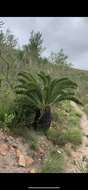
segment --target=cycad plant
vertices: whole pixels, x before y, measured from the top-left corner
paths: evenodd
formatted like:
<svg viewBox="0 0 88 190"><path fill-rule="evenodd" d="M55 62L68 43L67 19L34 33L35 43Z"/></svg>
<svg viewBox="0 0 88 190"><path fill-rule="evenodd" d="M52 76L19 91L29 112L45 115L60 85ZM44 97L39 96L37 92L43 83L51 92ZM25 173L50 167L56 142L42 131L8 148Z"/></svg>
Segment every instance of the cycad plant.
<svg viewBox="0 0 88 190"><path fill-rule="evenodd" d="M22 97L23 97L23 101L22 104L23 104L25 108L31 108L31 110L35 112L35 117L33 123L33 124L35 127L39 126L44 129L48 129L50 127L51 121L51 107L61 101L67 100L71 100L79 104L81 104L81 103L75 96L75 92L77 88L78 87L76 83L67 78L63 78L59 79L58 78L52 79L51 76L42 72L39 73L34 76L30 73L26 72L22 72L18 74L18 84L16 87L16 93Z"/></svg>

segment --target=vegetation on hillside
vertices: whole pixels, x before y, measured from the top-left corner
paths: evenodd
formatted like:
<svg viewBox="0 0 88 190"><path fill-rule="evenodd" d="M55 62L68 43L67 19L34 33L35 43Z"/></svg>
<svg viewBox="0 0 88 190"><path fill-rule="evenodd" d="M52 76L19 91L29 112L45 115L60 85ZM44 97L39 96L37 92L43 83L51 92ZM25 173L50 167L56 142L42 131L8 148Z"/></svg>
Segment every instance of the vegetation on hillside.
<svg viewBox="0 0 88 190"><path fill-rule="evenodd" d="M45 49L43 46L43 38L41 32L31 32L28 44L25 44L21 49L16 47L17 41L12 33L8 29L5 34L3 31L3 24L0 20L0 86L0 127L4 130L9 129L12 134L21 136L29 143L30 147L33 151L38 151L39 146L43 141L39 142L40 137L42 137L49 143L51 143L52 151L50 146L46 151L41 163L42 163L41 172L57 172L64 172L65 158L64 160L65 155L69 152L64 146L69 143L74 147L80 146L82 142L82 132L80 128L80 119L81 115L75 111L70 104L70 99L78 104L83 106L84 111L88 114L88 71L79 70L72 68L72 64L69 63L67 55L64 54L63 49L60 50L56 53L52 52L50 56L47 58L42 57L42 53ZM34 130L38 128L39 129L48 129L44 132L40 130ZM61 153L57 153L59 146L61 149Z"/></svg>
<svg viewBox="0 0 88 190"><path fill-rule="evenodd" d="M25 72L18 74L18 80L19 82L17 86L16 87L16 93L21 96L21 103L23 111L25 108L26 115L28 111L29 108L29 115L31 114L31 110L35 114L33 124L36 129L39 125L41 129L47 129L50 127L51 121L51 108L53 105L65 100L71 100L79 104L81 104L81 103L75 96L75 91L78 85L67 78L63 78L59 79L57 78L53 79L49 76L51 75L46 75L43 71L36 75L38 76L34 76L29 73ZM19 113L19 110L18 111Z"/></svg>

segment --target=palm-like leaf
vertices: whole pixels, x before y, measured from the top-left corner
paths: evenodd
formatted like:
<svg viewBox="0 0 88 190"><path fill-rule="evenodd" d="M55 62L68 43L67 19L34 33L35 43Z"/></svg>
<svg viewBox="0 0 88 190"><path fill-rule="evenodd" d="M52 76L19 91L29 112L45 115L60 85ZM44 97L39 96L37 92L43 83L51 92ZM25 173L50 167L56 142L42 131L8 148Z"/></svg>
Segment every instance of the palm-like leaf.
<svg viewBox="0 0 88 190"><path fill-rule="evenodd" d="M71 100L77 103L77 104L81 104L81 102L75 97L75 93L77 88L78 87L76 83L65 77L60 79L56 78L55 79L51 79L51 77L43 72L41 72L34 77L33 75L27 72L23 72L18 74L18 84L15 88L16 93L21 96L22 110L24 107L24 113L27 113L28 108L29 106L31 111L35 112L34 126L37 120L40 126L40 122L42 127L46 128L50 127L51 119L51 115L50 108L52 105L57 103L61 101L67 100ZM26 109L26 112L25 111Z"/></svg>
<svg viewBox="0 0 88 190"><path fill-rule="evenodd" d="M60 101L65 100L72 100L76 102L77 103L81 104L81 103L75 96L75 92L74 90L78 87L76 83L67 78L57 79L59 78L53 79L51 79L51 77L43 72L40 72L35 78L32 74L25 72L21 73L19 73L18 78L19 83L16 87L16 93L18 94L25 95L23 96L27 97L27 102L29 99L29 102L35 106L37 108L43 109L44 108L49 105L51 105Z"/></svg>

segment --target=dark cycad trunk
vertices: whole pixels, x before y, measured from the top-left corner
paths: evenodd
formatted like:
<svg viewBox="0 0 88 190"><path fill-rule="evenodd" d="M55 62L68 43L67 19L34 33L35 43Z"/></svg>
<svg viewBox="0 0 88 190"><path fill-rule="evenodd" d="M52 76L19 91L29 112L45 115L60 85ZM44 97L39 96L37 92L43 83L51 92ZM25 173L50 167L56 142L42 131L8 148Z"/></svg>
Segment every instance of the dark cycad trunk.
<svg viewBox="0 0 88 190"><path fill-rule="evenodd" d="M44 110L42 115L40 114L40 110L37 110L34 122L34 127L42 130L46 130L46 129L50 128L51 120L51 111L49 107Z"/></svg>
<svg viewBox="0 0 88 190"><path fill-rule="evenodd" d="M38 120L40 116L40 109L38 109L34 112L36 112L33 124L35 130L36 128L37 130Z"/></svg>

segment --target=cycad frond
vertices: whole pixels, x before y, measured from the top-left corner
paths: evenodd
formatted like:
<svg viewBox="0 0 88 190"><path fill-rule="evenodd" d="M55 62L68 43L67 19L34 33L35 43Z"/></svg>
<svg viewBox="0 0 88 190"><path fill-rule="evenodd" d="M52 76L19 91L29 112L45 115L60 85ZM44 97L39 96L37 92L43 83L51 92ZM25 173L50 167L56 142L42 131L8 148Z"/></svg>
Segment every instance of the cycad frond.
<svg viewBox="0 0 88 190"><path fill-rule="evenodd" d="M51 77L50 76L45 74L45 73L41 71L38 75L39 77L42 81L44 86L49 85L50 80L51 82Z"/></svg>
<svg viewBox="0 0 88 190"><path fill-rule="evenodd" d="M27 72L20 72L19 74L18 72L18 77L21 76L23 78L27 79L28 81L32 81L36 82L36 80L31 73Z"/></svg>
<svg viewBox="0 0 88 190"><path fill-rule="evenodd" d="M82 106L83 106L83 105L80 100L79 100L75 97L71 95L67 94L69 95L63 96L57 96L56 101L55 99L52 103L52 105L61 101L70 100Z"/></svg>
<svg viewBox="0 0 88 190"><path fill-rule="evenodd" d="M65 79L60 80L62 79L54 79L51 83L49 87L48 93L49 91L48 97L48 101L52 103L53 100L56 99L57 95L63 94L63 91L65 91L69 92L69 89L71 89L73 93L73 90L77 88L77 84L67 78L63 78Z"/></svg>
<svg viewBox="0 0 88 190"><path fill-rule="evenodd" d="M51 79L51 77L43 72L38 73L35 77L32 74L25 72L18 74L18 79L19 83L16 87L16 93L25 96L29 99L30 103L37 108L43 108L47 106L47 105L51 105L60 101L68 99L69 101L70 99L72 100L76 102L76 103L80 103L80 101L75 98L75 89L77 89L78 85L74 82L69 79L70 78L65 77L60 79L56 78L55 79Z"/></svg>

